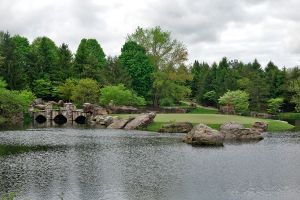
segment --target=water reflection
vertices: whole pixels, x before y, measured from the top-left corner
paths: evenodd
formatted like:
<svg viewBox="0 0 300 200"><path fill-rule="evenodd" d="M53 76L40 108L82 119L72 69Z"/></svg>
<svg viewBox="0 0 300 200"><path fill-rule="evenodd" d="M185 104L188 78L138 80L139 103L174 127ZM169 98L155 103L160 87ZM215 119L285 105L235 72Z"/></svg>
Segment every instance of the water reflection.
<svg viewBox="0 0 300 200"><path fill-rule="evenodd" d="M58 199L63 193L64 199L126 199L131 200L144 199L148 200L156 199L161 200L170 199L174 200L215 199L297 199L300 194L300 158L297 154L300 150L299 135L294 133L292 138L288 135L281 137L274 135L267 135L265 140L255 143L228 143L222 148L195 148L181 142L182 135L171 135L132 131L88 129L53 128L33 129L25 131L14 131L0 132L0 142L5 145L14 144L33 146L61 147L57 148L27 151L19 153L0 156L0 193L7 192L17 192L17 199Z"/></svg>

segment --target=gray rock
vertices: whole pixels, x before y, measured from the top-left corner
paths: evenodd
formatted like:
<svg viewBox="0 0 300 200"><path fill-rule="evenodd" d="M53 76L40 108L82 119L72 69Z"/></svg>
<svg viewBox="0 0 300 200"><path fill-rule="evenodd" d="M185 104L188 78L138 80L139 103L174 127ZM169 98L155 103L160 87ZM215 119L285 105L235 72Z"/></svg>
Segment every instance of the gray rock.
<svg viewBox="0 0 300 200"><path fill-rule="evenodd" d="M132 130L144 127L146 127L153 122L154 119L156 115L156 113L152 112L149 113L141 114L136 117L128 123L126 125L124 128L126 130Z"/></svg>
<svg viewBox="0 0 300 200"><path fill-rule="evenodd" d="M188 122L178 122L176 123L168 124L163 126L159 131L159 132L166 133L187 133L191 131L193 127L193 124Z"/></svg>
<svg viewBox="0 0 300 200"><path fill-rule="evenodd" d="M224 135L218 131L207 126L203 124L199 124L193 128L185 137L183 140L186 143L193 145L200 145L207 146L205 145L214 146L221 146L223 145Z"/></svg>
<svg viewBox="0 0 300 200"><path fill-rule="evenodd" d="M257 130L262 132L266 132L268 127L268 124L263 122L255 122L252 127L252 129L257 129Z"/></svg>
<svg viewBox="0 0 300 200"><path fill-rule="evenodd" d="M112 122L113 124L113 120L114 120L112 116L105 116L101 115L97 115L93 117L92 120L93 121L97 124L103 125L105 126L109 126Z"/></svg>
<svg viewBox="0 0 300 200"><path fill-rule="evenodd" d="M246 128L241 124L234 122L225 122L220 128L220 132L224 134L226 140L259 140L263 139L263 138L261 134L263 132L262 129L258 128Z"/></svg>
<svg viewBox="0 0 300 200"><path fill-rule="evenodd" d="M42 104L38 104L33 107L39 110L45 110L46 106L47 105Z"/></svg>
<svg viewBox="0 0 300 200"><path fill-rule="evenodd" d="M124 119L120 118L116 117L118 118L114 118L113 121L107 128L112 129L123 129L129 121L131 121L133 118Z"/></svg>

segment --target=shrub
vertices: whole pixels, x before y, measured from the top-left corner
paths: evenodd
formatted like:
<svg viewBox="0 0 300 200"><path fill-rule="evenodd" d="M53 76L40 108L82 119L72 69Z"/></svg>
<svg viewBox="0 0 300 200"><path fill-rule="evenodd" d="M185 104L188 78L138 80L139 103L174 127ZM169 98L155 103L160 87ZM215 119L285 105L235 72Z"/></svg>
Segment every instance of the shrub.
<svg viewBox="0 0 300 200"><path fill-rule="evenodd" d="M118 105L137 106L141 106L145 105L145 99L142 97L137 96L133 91L126 89L124 85L122 84L118 84L120 85L112 86L106 86L100 90L101 95L100 98L100 104L105 105L105 106L111 104L109 103L113 103L114 105Z"/></svg>
<svg viewBox="0 0 300 200"><path fill-rule="evenodd" d="M268 101L268 107L267 111L271 114L276 114L279 110L283 103L284 99L282 98L273 98L269 100Z"/></svg>
<svg viewBox="0 0 300 200"><path fill-rule="evenodd" d="M78 81L76 80L71 79L67 79L63 84L57 87L58 95L61 99L68 101L70 101L72 96L73 91L74 93L75 88L78 83Z"/></svg>
<svg viewBox="0 0 300 200"><path fill-rule="evenodd" d="M219 98L219 104L224 105L231 105L233 106L235 111L241 113L247 111L249 106L249 94L245 92L240 90L235 90L237 91L230 91L226 92L223 96Z"/></svg>
<svg viewBox="0 0 300 200"><path fill-rule="evenodd" d="M78 106L80 106L84 103L97 103L99 98L99 87L96 80L91 79L87 78L85 79L81 79L79 80L77 85L75 86L71 96L71 100Z"/></svg>

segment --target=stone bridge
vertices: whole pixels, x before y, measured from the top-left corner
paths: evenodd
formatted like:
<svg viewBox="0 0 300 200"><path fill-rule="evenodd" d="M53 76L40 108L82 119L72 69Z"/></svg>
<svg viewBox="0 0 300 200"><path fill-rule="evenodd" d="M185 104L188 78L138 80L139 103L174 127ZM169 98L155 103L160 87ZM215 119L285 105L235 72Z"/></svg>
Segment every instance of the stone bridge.
<svg viewBox="0 0 300 200"><path fill-rule="evenodd" d="M77 110L62 108L58 109L46 108L46 109L33 112L33 118L36 122L41 123L49 122L51 121L56 123L57 124L62 124L75 122L79 124L84 124L87 122L87 118L89 114L80 109L75 109Z"/></svg>

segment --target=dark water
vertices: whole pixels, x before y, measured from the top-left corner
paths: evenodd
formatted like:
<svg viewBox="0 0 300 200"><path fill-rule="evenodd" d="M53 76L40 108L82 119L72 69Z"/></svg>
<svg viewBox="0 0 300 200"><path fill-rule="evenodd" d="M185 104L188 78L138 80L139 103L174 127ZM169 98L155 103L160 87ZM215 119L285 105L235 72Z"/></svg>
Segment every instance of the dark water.
<svg viewBox="0 0 300 200"><path fill-rule="evenodd" d="M298 200L300 196L300 138L299 134L267 136L265 140L257 143L237 144L227 144L222 148L195 148L181 142L182 135L165 135L153 133L131 131L91 129L50 128L46 129L33 129L25 131L12 131L0 132L0 140L2 151L0 155L0 194L14 192L18 199L38 200L63 198L73 200L82 199L91 200L96 199L115 200L211 200ZM24 150L18 152L17 148L20 144Z"/></svg>

